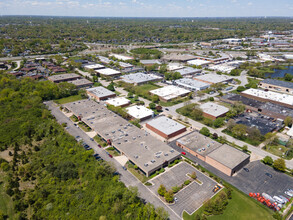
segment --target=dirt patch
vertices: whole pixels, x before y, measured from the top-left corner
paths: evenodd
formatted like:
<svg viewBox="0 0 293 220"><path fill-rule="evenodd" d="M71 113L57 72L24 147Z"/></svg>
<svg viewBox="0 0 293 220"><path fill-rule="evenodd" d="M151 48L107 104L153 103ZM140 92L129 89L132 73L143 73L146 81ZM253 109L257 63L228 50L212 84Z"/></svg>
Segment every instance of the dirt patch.
<svg viewBox="0 0 293 220"><path fill-rule="evenodd" d="M4 159L9 162L12 161L13 157L14 156L9 156L9 151L13 152L9 149L7 149L7 150L0 152L0 157Z"/></svg>

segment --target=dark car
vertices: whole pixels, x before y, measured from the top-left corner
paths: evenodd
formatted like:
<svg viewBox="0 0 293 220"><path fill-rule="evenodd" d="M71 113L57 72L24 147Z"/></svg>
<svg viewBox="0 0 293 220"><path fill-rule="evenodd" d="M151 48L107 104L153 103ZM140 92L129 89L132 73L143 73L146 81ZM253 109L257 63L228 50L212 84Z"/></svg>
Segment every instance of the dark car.
<svg viewBox="0 0 293 220"><path fill-rule="evenodd" d="M92 141L94 141L94 139L92 138L89 139Z"/></svg>
<svg viewBox="0 0 293 220"><path fill-rule="evenodd" d="M164 109L167 111L169 111L169 109L167 108Z"/></svg>
<svg viewBox="0 0 293 220"><path fill-rule="evenodd" d="M121 167L125 170L127 170L127 168L125 166Z"/></svg>
<svg viewBox="0 0 293 220"><path fill-rule="evenodd" d="M249 172L249 169L247 168L242 168L247 172Z"/></svg>
<svg viewBox="0 0 293 220"><path fill-rule="evenodd" d="M265 173L265 175L271 178L272 178L272 175L269 173Z"/></svg>
<svg viewBox="0 0 293 220"><path fill-rule="evenodd" d="M102 145L98 144L98 147L101 148L101 146Z"/></svg>
<svg viewBox="0 0 293 220"><path fill-rule="evenodd" d="M110 158L114 157L110 154L108 154Z"/></svg>
<svg viewBox="0 0 293 220"><path fill-rule="evenodd" d="M93 155L94 157L99 156L99 154L95 154Z"/></svg>

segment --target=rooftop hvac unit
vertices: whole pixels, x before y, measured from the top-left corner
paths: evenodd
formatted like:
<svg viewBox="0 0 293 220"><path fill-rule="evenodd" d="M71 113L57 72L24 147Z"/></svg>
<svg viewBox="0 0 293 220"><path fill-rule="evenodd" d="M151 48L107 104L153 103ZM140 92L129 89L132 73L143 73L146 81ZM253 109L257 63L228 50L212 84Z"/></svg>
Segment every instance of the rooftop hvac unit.
<svg viewBox="0 0 293 220"><path fill-rule="evenodd" d="M150 161L153 163L156 161L154 159Z"/></svg>
<svg viewBox="0 0 293 220"><path fill-rule="evenodd" d="M160 158L160 155L156 155L157 158Z"/></svg>
<svg viewBox="0 0 293 220"><path fill-rule="evenodd" d="M164 156L168 156L168 153L165 153Z"/></svg>
<svg viewBox="0 0 293 220"><path fill-rule="evenodd" d="M146 163L143 165L146 167L149 165Z"/></svg>
<svg viewBox="0 0 293 220"><path fill-rule="evenodd" d="M127 139L125 139L124 142L127 142Z"/></svg>
<svg viewBox="0 0 293 220"><path fill-rule="evenodd" d="M139 157L136 155L133 157L137 159Z"/></svg>
<svg viewBox="0 0 293 220"><path fill-rule="evenodd" d="M202 151L205 151L207 149L203 148L202 147Z"/></svg>
<svg viewBox="0 0 293 220"><path fill-rule="evenodd" d="M169 151L172 153L175 151L172 149Z"/></svg>
<svg viewBox="0 0 293 220"><path fill-rule="evenodd" d="M146 147L145 145L145 149L148 149L147 145Z"/></svg>
<svg viewBox="0 0 293 220"><path fill-rule="evenodd" d="M137 138L134 137L131 139L135 140Z"/></svg>

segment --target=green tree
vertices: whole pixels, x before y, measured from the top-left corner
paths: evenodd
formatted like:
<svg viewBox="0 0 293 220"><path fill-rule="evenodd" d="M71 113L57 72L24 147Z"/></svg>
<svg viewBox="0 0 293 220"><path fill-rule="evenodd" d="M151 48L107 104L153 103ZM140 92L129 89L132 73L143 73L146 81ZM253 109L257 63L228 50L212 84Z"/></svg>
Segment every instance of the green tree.
<svg viewBox="0 0 293 220"><path fill-rule="evenodd" d="M107 87L107 89L109 89L111 91L115 91L114 84L112 81Z"/></svg>
<svg viewBox="0 0 293 220"><path fill-rule="evenodd" d="M245 144L242 148L243 151L246 152L248 151L248 146L246 145Z"/></svg>
<svg viewBox="0 0 293 220"><path fill-rule="evenodd" d="M166 192L166 188L165 187L162 183L158 189L158 193L160 196L164 196L167 191Z"/></svg>
<svg viewBox="0 0 293 220"><path fill-rule="evenodd" d="M272 165L274 163L273 159L269 156L267 156L262 160L265 164L270 165Z"/></svg>
<svg viewBox="0 0 293 220"><path fill-rule="evenodd" d="M171 203L174 201L174 195L172 190L170 190L164 194L164 199L165 197L166 202Z"/></svg>
<svg viewBox="0 0 293 220"><path fill-rule="evenodd" d="M232 129L231 131L233 136L237 138L240 138L241 139L245 137L247 128L245 125L241 124L236 124Z"/></svg>
<svg viewBox="0 0 293 220"><path fill-rule="evenodd" d="M277 170L284 172L285 172L286 168L285 160L281 158L279 158L275 160L273 164L273 167Z"/></svg>
<svg viewBox="0 0 293 220"><path fill-rule="evenodd" d="M151 109L155 109L156 108L156 104L154 103L150 103L149 106Z"/></svg>
<svg viewBox="0 0 293 220"><path fill-rule="evenodd" d="M160 102L158 101L160 100L158 95L153 95L152 98L152 102L156 103Z"/></svg>
<svg viewBox="0 0 293 220"><path fill-rule="evenodd" d="M206 127L202 127L200 131L199 132L204 135L207 136L211 135L210 134L210 132L208 128Z"/></svg>
<svg viewBox="0 0 293 220"><path fill-rule="evenodd" d="M292 75L288 73L286 73L284 77L285 81L292 81L293 77L293 75Z"/></svg>
<svg viewBox="0 0 293 220"><path fill-rule="evenodd" d="M285 126L291 127L292 125L292 117L288 116L287 116L284 121Z"/></svg>
<svg viewBox="0 0 293 220"><path fill-rule="evenodd" d="M215 123L213 123L216 128L217 128L221 127L224 123L224 118L218 118L213 122Z"/></svg>

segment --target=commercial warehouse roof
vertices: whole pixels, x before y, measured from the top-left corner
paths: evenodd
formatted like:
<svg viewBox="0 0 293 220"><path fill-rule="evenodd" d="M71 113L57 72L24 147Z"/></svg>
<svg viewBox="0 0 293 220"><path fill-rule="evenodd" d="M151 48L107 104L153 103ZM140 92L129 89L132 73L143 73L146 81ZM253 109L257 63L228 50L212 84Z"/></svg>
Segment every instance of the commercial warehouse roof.
<svg viewBox="0 0 293 220"><path fill-rule="evenodd" d="M85 65L84 68L96 70L98 69L102 69L106 67L105 66L100 64L91 64L89 65Z"/></svg>
<svg viewBox="0 0 293 220"><path fill-rule="evenodd" d="M109 58L102 56L98 56L98 57L100 61L100 62L108 64L113 60L111 60Z"/></svg>
<svg viewBox="0 0 293 220"><path fill-rule="evenodd" d="M93 85L93 82L90 81L86 79L76 79L78 80L68 81L68 82L73 84L77 86L77 87L85 85Z"/></svg>
<svg viewBox="0 0 293 220"><path fill-rule="evenodd" d="M151 136L151 135L133 125L127 121L109 110L103 105L90 100L82 100L71 103L69 103L62 105L71 111L76 115L82 116L82 120L102 137L106 139L110 139L112 143L118 150L122 152L132 161L142 169L148 172L160 167L163 163L179 156L180 154L164 143Z"/></svg>
<svg viewBox="0 0 293 220"><path fill-rule="evenodd" d="M225 75L213 74L204 74L206 75L197 76L193 79L197 80L204 81L212 84L221 83L233 80L233 78L229 76Z"/></svg>
<svg viewBox="0 0 293 220"><path fill-rule="evenodd" d="M119 71L109 68L104 68L106 69L102 69L96 70L96 72L102 75L109 76L121 74Z"/></svg>
<svg viewBox="0 0 293 220"><path fill-rule="evenodd" d="M153 74L135 73L132 73L134 74L124 75L122 77L123 81L127 82L128 83L133 83L138 84L145 83L156 80L160 80L164 78L161 77Z"/></svg>
<svg viewBox="0 0 293 220"><path fill-rule="evenodd" d="M189 54L173 54L175 53L172 54L164 55L162 59L164 60L171 61L179 61L183 62L197 58L193 55Z"/></svg>
<svg viewBox="0 0 293 220"><path fill-rule="evenodd" d="M220 147L214 150L210 153L207 156L213 159L227 167L231 169L233 169L246 159L250 157L251 156L247 154L230 146L226 144L225 144Z"/></svg>
<svg viewBox="0 0 293 220"><path fill-rule="evenodd" d="M183 145L193 151L203 156L205 156L207 155L214 150L220 147L222 145L221 144L203 135L196 131L195 131L177 140L177 142Z"/></svg>
<svg viewBox="0 0 293 220"><path fill-rule="evenodd" d="M168 100L176 98L180 96L188 94L191 91L175 86L171 85L169 86L165 86L165 87L153 90L152 90L149 92L155 95L159 95L157 96L164 98L162 99Z"/></svg>
<svg viewBox="0 0 293 220"><path fill-rule="evenodd" d="M142 119L146 117L153 116L154 112L151 110L143 106L140 106L137 105L133 106L126 108L128 114L130 115L134 118L138 119Z"/></svg>
<svg viewBox="0 0 293 220"><path fill-rule="evenodd" d="M118 59L121 60L125 60L123 61L135 59L133 57L117 54L111 54L108 56L113 56Z"/></svg>
<svg viewBox="0 0 293 220"><path fill-rule="evenodd" d="M119 62L119 65L123 68L129 68L133 67L133 65L128 63L123 62Z"/></svg>
<svg viewBox="0 0 293 220"><path fill-rule="evenodd" d="M111 99L107 100L107 104L115 106L115 107L120 106L126 105L130 103L130 100L126 99L128 98L122 97L118 97Z"/></svg>
<svg viewBox="0 0 293 220"><path fill-rule="evenodd" d="M101 86L100 86L98 87L97 87L86 89L86 91L100 98L112 95L116 94L115 93Z"/></svg>
<svg viewBox="0 0 293 220"><path fill-rule="evenodd" d="M201 69L197 69L190 67L185 67L185 68L177 70L174 72L179 72L181 75L182 76L194 74L199 73L203 72L202 71Z"/></svg>
<svg viewBox="0 0 293 220"><path fill-rule="evenodd" d="M140 63L144 65L151 65L156 64L161 65L162 63L158 60L140 60Z"/></svg>
<svg viewBox="0 0 293 220"><path fill-rule="evenodd" d="M82 77L74 73L67 73L69 74L64 74L49 76L48 79L52 81L68 80L69 80L73 78L80 78Z"/></svg>
<svg viewBox="0 0 293 220"><path fill-rule="evenodd" d="M203 60L197 59L193 59L195 60L190 60L186 62L190 65L194 65L198 66L210 64L212 62Z"/></svg>
<svg viewBox="0 0 293 220"><path fill-rule="evenodd" d="M271 79L266 79L262 81L259 83L264 83L273 85L282 87L289 88L293 89L293 83L279 80Z"/></svg>
<svg viewBox="0 0 293 220"><path fill-rule="evenodd" d="M180 86L187 88L191 90L200 90L205 89L211 86L210 85L210 84L199 81L193 79L187 78L180 78L182 79L175 80L175 83Z"/></svg>
<svg viewBox="0 0 293 220"><path fill-rule="evenodd" d="M291 95L278 93L276 92L260 90L261 89L252 89L252 88L242 92L242 94L245 94L257 97L268 100L274 101L285 104L292 105L293 105L293 96Z"/></svg>
<svg viewBox="0 0 293 220"><path fill-rule="evenodd" d="M167 135L170 135L184 128L185 128L185 126L165 116L162 116L157 118L147 123L147 124L153 127L158 130Z"/></svg>
<svg viewBox="0 0 293 220"><path fill-rule="evenodd" d="M180 69L183 69L184 67L184 66L178 63L170 63L167 65L167 69L170 71L176 71Z"/></svg>
<svg viewBox="0 0 293 220"><path fill-rule="evenodd" d="M215 117L218 117L228 112L229 110L229 108L217 104L212 102L208 102L206 103L205 103L201 105L200 106L200 107L203 111L205 113L211 115Z"/></svg>

